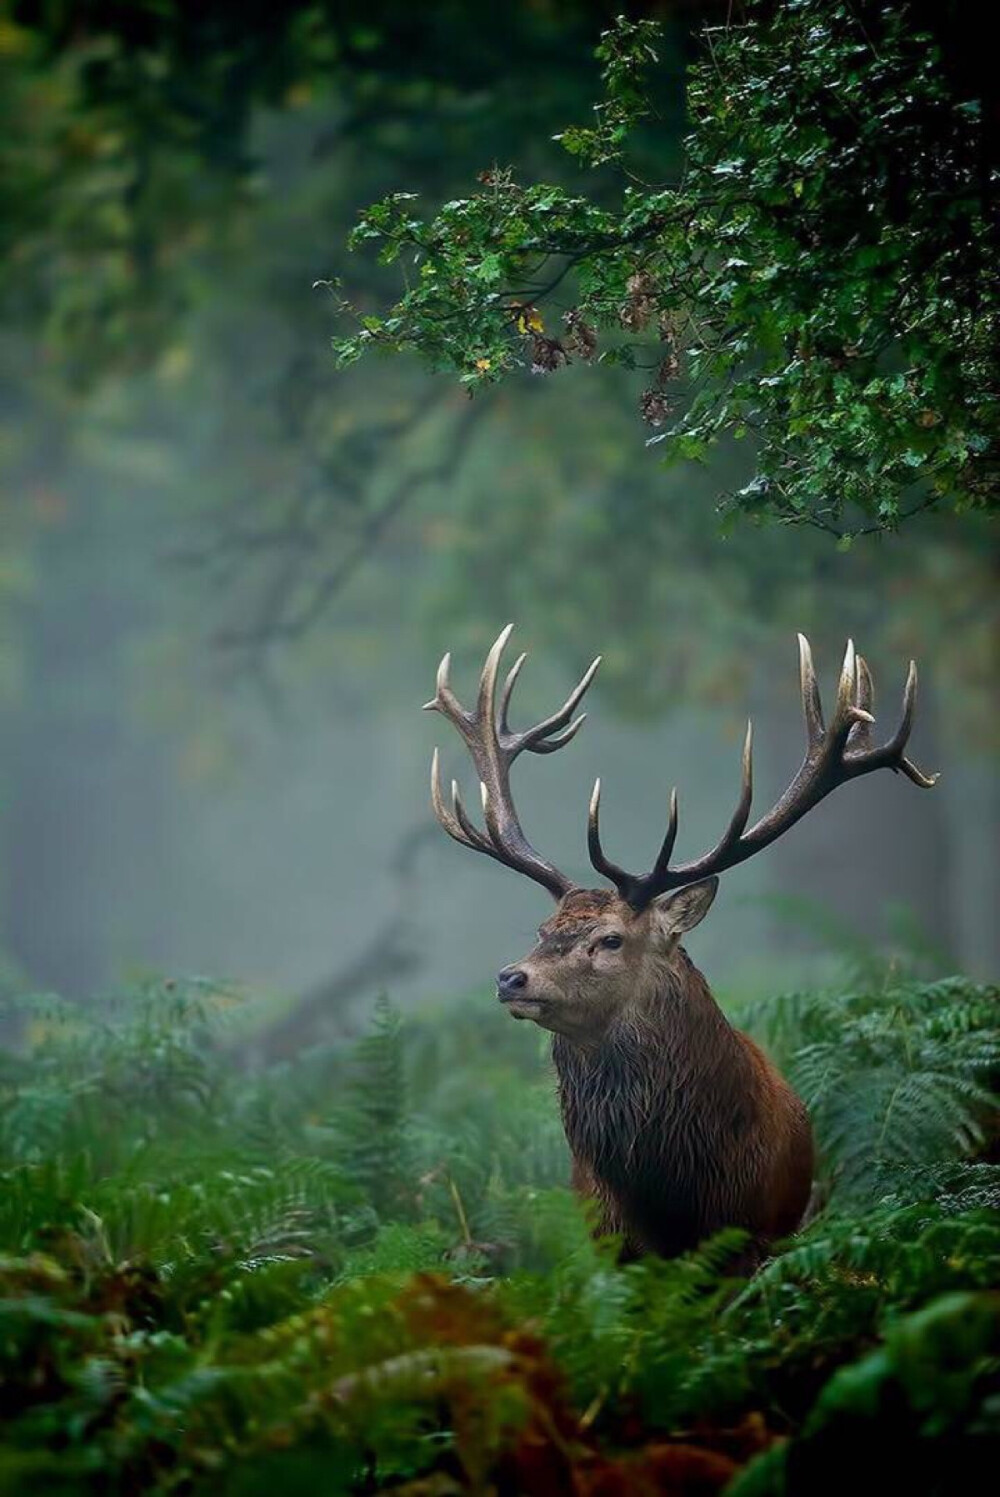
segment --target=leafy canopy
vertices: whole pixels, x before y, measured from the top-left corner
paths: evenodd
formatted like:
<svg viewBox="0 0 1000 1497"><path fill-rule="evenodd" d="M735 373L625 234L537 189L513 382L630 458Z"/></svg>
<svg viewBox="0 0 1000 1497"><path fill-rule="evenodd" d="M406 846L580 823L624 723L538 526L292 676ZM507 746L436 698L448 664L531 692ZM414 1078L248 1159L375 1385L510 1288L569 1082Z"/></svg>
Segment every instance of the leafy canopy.
<svg viewBox="0 0 1000 1497"><path fill-rule="evenodd" d="M436 368L454 372L471 392L523 368L550 374L575 361L646 371L640 411L669 459L701 459L723 438L746 442L753 477L723 501L723 513L812 525L845 541L860 533L892 530L915 512L939 506L959 511L995 505L997 277L988 212L990 180L979 101L962 71L906 9L847 5L836 0L787 0L777 7L751 5L746 22L706 31L704 57L689 73L690 124L682 181L665 186L639 176L640 165L662 168L646 83L655 81L657 24L620 18L598 47L606 92L591 126L569 128L555 139L593 175L589 194L549 183L523 184L500 166L484 172L473 195L446 203L431 220L419 215L412 192L395 192L364 212L349 243L378 245L382 262L403 264L406 290L386 314L364 316L335 346L342 365L373 349L416 352Z"/></svg>

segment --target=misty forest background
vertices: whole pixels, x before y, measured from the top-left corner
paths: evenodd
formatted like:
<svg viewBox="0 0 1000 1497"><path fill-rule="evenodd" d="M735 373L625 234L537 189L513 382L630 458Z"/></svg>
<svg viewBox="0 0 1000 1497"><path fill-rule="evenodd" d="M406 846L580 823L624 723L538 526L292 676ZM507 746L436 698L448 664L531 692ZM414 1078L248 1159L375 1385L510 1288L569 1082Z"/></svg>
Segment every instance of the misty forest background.
<svg viewBox="0 0 1000 1497"><path fill-rule="evenodd" d="M26 3L0 10L0 1108L2 1356L14 1392L0 1460L0 1490L310 1492L404 1487L414 1492L809 1491L857 1477L873 1416L892 1434L892 1479L938 1493L998 1428L996 1033L998 810L995 233L981 43L958 4L872 6L827 0L639 5L610 33L616 7L573 0L464 5ZM717 909L689 944L729 1012L766 1042L810 1102L821 1145L824 1212L747 1287L727 1282L728 1239L679 1264L616 1267L573 1204L543 1037L494 1013L491 974L527 947L545 909L533 885L453 847L431 821L427 773L435 741L469 786L456 742L420 711L446 648L466 696L487 647L511 618L529 658L519 708L540 716L601 652L587 725L569 753L517 777L518 803L533 843L584 883L586 799L602 774L607 845L624 865L649 866L673 783L681 790L681 855L710 844L730 815L746 713L755 718L756 807L782 790L802 754L795 630L808 634L828 694L849 634L873 665L880 727L894 724L909 658L921 668L913 757L943 778L931 794L883 774L841 790L766 855L726 876ZM891 1471L867 1454L873 1491Z"/></svg>

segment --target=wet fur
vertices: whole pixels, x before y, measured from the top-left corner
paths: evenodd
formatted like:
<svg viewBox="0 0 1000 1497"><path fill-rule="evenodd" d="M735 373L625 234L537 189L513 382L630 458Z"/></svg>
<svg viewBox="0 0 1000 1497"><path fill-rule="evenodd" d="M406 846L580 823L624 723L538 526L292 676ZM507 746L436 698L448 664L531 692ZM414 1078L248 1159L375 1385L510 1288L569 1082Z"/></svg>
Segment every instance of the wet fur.
<svg viewBox="0 0 1000 1497"><path fill-rule="evenodd" d="M601 1204L600 1231L621 1233L626 1257L645 1251L674 1257L725 1226L746 1228L756 1248L797 1228L808 1202L812 1173L811 1131L803 1105L751 1039L733 1028L719 1009L702 976L679 946L661 988L614 1022L602 1043L593 1050L556 1034L553 1045L563 1122L574 1159L574 1186Z"/></svg>
<svg viewBox="0 0 1000 1497"><path fill-rule="evenodd" d="M674 1257L724 1227L740 1226L751 1235L744 1267L752 1267L770 1241L795 1231L807 1207L812 1182L812 1133L804 1106L756 1044L730 1024L682 946L675 942L644 968L643 980L597 1040L555 1034L553 1045L563 1123L573 1156L573 1183L579 1192L599 1202L598 1231L621 1234L624 1258L647 1252ZM560 963L579 942L587 940L616 901L601 891L573 891L542 929L535 957Z"/></svg>

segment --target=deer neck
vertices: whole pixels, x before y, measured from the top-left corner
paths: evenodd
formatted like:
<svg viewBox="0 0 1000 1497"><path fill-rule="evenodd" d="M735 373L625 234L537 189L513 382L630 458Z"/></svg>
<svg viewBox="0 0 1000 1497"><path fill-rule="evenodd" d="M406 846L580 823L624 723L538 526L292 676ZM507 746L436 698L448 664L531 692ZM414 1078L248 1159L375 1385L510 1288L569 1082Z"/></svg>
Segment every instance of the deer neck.
<svg viewBox="0 0 1000 1497"><path fill-rule="evenodd" d="M679 946L649 992L640 993L613 1023L599 1044L589 1047L557 1034L552 1047L564 1124L571 1147L600 1174L615 1184L641 1167L644 1155L671 1152L688 1159L710 1140L717 1119L720 1127L731 1109L734 1091L752 1092L752 1066L737 1031L727 1022L704 978Z"/></svg>

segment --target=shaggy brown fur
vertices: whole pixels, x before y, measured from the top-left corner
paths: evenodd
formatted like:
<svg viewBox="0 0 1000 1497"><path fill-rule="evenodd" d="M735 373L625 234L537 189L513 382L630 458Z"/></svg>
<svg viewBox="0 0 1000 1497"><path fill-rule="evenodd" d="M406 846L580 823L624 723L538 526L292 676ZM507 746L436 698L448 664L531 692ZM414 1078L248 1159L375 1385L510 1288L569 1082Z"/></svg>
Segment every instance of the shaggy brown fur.
<svg viewBox="0 0 1000 1497"><path fill-rule="evenodd" d="M512 1012L554 1031L553 1049L564 1127L574 1158L574 1187L600 1204L599 1231L621 1233L625 1257L648 1251L672 1257L726 1226L740 1226L751 1234L749 1265L769 1241L794 1231L806 1209L812 1178L811 1130L803 1104L752 1040L730 1025L680 943L678 936L701 918L714 896L714 885L691 886L638 915L604 891L573 890L541 929L537 946L520 965L528 983L509 1004ZM622 941L618 950L605 950L607 936Z"/></svg>

